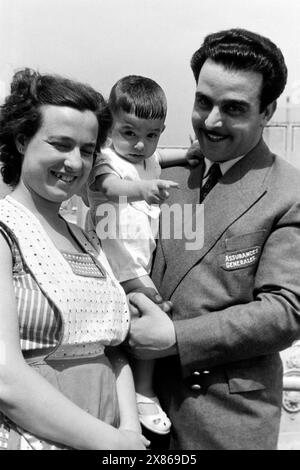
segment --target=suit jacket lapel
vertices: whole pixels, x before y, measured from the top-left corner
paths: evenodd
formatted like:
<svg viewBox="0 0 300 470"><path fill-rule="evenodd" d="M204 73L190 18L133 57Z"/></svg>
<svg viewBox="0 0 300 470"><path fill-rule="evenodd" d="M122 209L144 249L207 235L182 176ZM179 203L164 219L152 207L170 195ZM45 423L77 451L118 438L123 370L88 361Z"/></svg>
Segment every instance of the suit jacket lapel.
<svg viewBox="0 0 300 470"><path fill-rule="evenodd" d="M201 223L197 230L204 230L204 238L202 247L195 249L187 249L190 242L187 236L187 231L182 227L182 238L177 240L172 239L170 243L166 240L162 242L168 261L167 270L166 270L162 287L163 297L169 298L190 269L202 259L214 245L230 225L252 206L266 191L265 179L273 161L271 153L262 140L252 151L234 165L221 179L206 197L204 207L204 228ZM183 213L187 208L185 204L193 204L193 218L195 219L196 204L199 204L199 190L191 191L189 183L183 190ZM193 196L187 193L194 192ZM198 239L202 238L198 234Z"/></svg>

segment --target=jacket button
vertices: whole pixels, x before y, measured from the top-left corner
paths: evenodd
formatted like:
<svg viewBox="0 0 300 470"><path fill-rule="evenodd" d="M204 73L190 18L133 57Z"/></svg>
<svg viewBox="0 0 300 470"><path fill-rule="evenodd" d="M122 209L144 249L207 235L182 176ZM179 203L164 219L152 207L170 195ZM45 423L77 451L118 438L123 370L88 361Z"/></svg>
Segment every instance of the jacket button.
<svg viewBox="0 0 300 470"><path fill-rule="evenodd" d="M210 374L210 370L203 370L202 373L206 375Z"/></svg>
<svg viewBox="0 0 300 470"><path fill-rule="evenodd" d="M200 376L201 373L199 371L195 370L196 371L193 371L192 375L195 376Z"/></svg>
<svg viewBox="0 0 300 470"><path fill-rule="evenodd" d="M192 384L194 385L190 385L192 386L190 387L193 391L197 391L201 390L201 385L197 384Z"/></svg>

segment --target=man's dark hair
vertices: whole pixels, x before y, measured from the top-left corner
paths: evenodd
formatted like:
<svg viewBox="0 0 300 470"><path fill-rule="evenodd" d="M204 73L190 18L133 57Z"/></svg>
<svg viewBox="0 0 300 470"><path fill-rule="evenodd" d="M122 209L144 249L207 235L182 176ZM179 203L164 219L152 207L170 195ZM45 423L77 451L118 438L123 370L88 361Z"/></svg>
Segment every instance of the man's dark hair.
<svg viewBox="0 0 300 470"><path fill-rule="evenodd" d="M252 71L262 74L263 80L262 88L260 98L260 111L262 112L267 106L278 98L285 88L287 77L287 68L281 51L270 39L255 33L242 29L230 29L206 36L202 45L193 55L191 61L191 67L197 83L203 63L208 59L222 65L228 69L237 70Z"/></svg>

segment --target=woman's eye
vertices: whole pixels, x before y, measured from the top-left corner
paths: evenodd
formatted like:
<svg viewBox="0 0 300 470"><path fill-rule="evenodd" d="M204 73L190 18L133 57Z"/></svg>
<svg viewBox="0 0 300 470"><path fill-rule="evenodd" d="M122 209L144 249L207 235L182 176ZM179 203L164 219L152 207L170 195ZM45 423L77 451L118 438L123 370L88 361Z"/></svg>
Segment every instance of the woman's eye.
<svg viewBox="0 0 300 470"><path fill-rule="evenodd" d="M70 150L70 146L66 144L58 142L50 142L51 145L57 149L63 152L66 152Z"/></svg>
<svg viewBox="0 0 300 470"><path fill-rule="evenodd" d="M82 150L81 152L83 156L88 157L93 157L94 153L94 151L92 150Z"/></svg>

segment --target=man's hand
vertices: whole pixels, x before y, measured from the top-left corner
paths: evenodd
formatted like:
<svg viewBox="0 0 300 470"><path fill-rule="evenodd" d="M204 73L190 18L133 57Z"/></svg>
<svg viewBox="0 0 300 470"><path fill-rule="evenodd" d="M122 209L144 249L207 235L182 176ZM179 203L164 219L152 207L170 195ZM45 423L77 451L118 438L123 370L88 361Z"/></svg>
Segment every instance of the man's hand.
<svg viewBox="0 0 300 470"><path fill-rule="evenodd" d="M131 293L128 296L132 317L128 343L134 356L141 359L153 359L170 355L177 354L175 329L172 321L168 315L149 299L140 293Z"/></svg>
<svg viewBox="0 0 300 470"><path fill-rule="evenodd" d="M169 188L178 188L179 184L173 181L163 180L158 179L154 180L143 181L143 187L142 191L143 199L149 204L160 204L169 197Z"/></svg>
<svg viewBox="0 0 300 470"><path fill-rule="evenodd" d="M199 144L197 140L195 140L187 151L186 158L188 162L189 165L193 167L197 166L204 157L202 152L201 152Z"/></svg>

